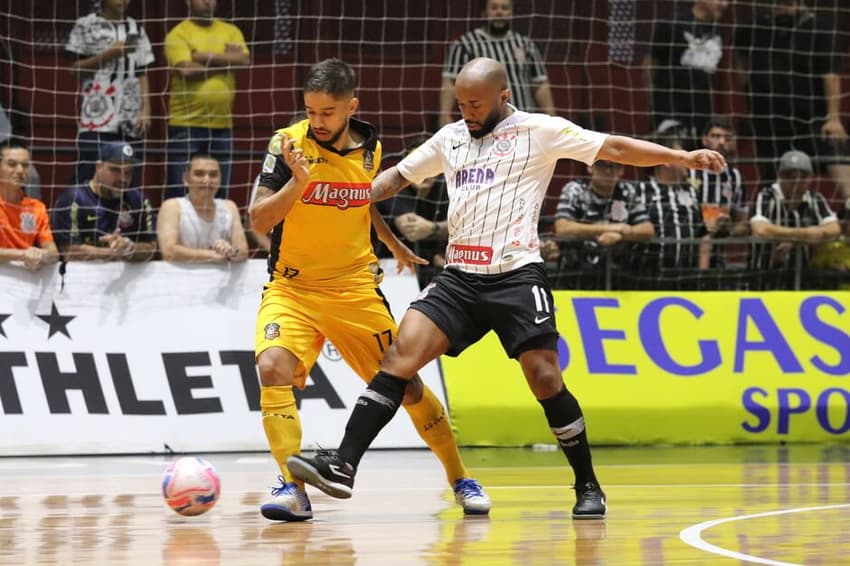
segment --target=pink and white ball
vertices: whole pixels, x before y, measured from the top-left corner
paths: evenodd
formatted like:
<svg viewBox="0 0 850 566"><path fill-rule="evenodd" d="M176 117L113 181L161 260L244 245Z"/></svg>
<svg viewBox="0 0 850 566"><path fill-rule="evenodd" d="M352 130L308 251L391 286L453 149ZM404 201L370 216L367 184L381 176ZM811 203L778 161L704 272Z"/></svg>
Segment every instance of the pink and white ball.
<svg viewBox="0 0 850 566"><path fill-rule="evenodd" d="M178 514L186 516L195 516L206 512L216 504L220 495L220 478L214 467L205 459L197 457L181 457L170 464L163 474L162 483L162 491L166 504Z"/></svg>

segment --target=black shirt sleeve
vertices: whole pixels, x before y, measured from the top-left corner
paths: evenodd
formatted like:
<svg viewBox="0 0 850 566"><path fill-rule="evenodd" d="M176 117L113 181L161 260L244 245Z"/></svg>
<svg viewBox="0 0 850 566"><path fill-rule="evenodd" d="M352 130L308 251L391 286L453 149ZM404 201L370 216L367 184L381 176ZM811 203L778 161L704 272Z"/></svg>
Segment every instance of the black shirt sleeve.
<svg viewBox="0 0 850 566"><path fill-rule="evenodd" d="M263 169L260 175L259 185L266 187L275 192L281 189L289 180L293 176L290 170L281 156L268 153L263 164Z"/></svg>

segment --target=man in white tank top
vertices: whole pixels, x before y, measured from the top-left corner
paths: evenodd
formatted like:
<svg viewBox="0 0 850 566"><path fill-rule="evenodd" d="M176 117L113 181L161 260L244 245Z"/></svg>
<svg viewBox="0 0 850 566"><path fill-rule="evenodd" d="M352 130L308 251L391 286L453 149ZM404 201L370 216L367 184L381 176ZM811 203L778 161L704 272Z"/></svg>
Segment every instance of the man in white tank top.
<svg viewBox="0 0 850 566"><path fill-rule="evenodd" d="M236 204L230 200L214 198L221 184L219 161L209 155L196 154L191 158L183 177L187 190L186 196L168 199L162 203L157 224L159 245L163 259L176 262L217 263L243 261L248 257L248 245Z"/></svg>
<svg viewBox="0 0 850 566"><path fill-rule="evenodd" d="M463 120L445 126L394 167L384 171L373 181L372 200L384 200L410 184L441 173L445 174L449 196L447 265L411 304L377 374L355 404L338 451L319 452L315 458L289 457L288 466L295 476L335 497L351 497L358 462L369 445L396 412L408 381L424 365L442 354L455 356L493 329L510 357L517 359L554 435L574 471L576 500L571 516L577 519L602 519L607 512L605 497L593 470L583 414L576 398L566 389L559 365L553 296L541 262L537 229L538 217L557 159L576 159L589 165L598 159L644 167L671 162L693 169L721 170L727 165L722 155L711 150L681 151L639 140L586 130L560 117L521 112L507 102L511 95L504 66L492 59L480 58L468 62L456 79L455 92ZM485 387L488 376L477 376Z"/></svg>

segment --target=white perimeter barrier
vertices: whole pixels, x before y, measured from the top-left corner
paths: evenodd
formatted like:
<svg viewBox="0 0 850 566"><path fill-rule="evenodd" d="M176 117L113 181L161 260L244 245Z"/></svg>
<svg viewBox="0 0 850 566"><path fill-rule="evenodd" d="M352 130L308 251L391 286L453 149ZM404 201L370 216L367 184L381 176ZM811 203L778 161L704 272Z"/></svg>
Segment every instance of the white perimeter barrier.
<svg viewBox="0 0 850 566"><path fill-rule="evenodd" d="M158 452L267 450L259 408L259 384L253 355L255 318L263 283L268 280L265 261L253 260L238 265L216 266L178 265L158 261L142 264L69 262L62 290L57 267L33 273L13 266L0 266L0 455L89 454ZM327 342L304 391L298 395L306 447L337 447L352 406L365 385L339 357L332 345ZM386 262L383 290L398 321L418 289L413 275L395 275L395 262ZM396 419L379 435L374 447L418 447L424 445L402 410ZM433 362L420 375L445 403L445 393L438 364Z"/></svg>

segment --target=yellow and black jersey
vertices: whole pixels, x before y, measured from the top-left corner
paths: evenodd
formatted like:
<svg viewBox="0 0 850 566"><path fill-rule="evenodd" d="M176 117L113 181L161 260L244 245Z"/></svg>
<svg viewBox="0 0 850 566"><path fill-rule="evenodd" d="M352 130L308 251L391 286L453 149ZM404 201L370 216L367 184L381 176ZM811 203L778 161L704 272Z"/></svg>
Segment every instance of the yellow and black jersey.
<svg viewBox="0 0 850 566"><path fill-rule="evenodd" d="M337 287L360 283L374 285L380 282L380 271L371 243L370 194L371 182L380 166L382 150L374 126L351 118L350 128L363 136L364 142L360 147L339 151L314 139L307 119L277 131L270 141L259 184L273 191L279 191L292 176L282 156L280 147L283 136L293 139L309 163L310 179L306 189L295 202L285 219L272 230L269 260L269 272L273 281L312 286Z"/></svg>

